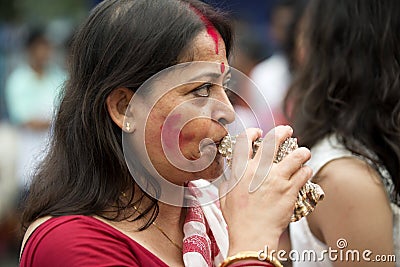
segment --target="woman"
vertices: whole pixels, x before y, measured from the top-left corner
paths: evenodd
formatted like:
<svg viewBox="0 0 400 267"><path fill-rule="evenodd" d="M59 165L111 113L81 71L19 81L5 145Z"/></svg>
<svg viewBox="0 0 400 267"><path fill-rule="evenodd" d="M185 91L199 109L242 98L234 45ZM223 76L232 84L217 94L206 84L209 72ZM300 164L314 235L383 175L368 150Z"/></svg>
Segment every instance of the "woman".
<svg viewBox="0 0 400 267"><path fill-rule="evenodd" d="M70 68L70 74L54 124L54 134L49 153L34 178L24 215L24 226L28 227L22 247L21 266L184 266L205 266L218 265L224 260L224 266L245 266L253 263L259 266L272 266L266 261L254 261L254 253L237 254L243 251L258 251L267 245L272 249L276 248L280 234L288 223L298 191L311 175L310 169L301 165L311 156L306 148L297 149L278 164L273 164L268 174L266 168L281 143L293 134L290 127L282 126L267 134L263 144L252 159L251 143L262 135L259 129L249 129L237 139L230 178L220 186L223 193L237 183L220 201L224 218L220 217L215 204L207 206L214 216L210 217L195 205L186 205L182 191L173 192L176 202L159 201L166 193L158 178L175 187L192 189L188 201L197 202L202 196L194 181L200 178L211 180L220 176L223 170L222 157L215 156L215 146L227 132L224 126L234 120L234 114L223 86L229 77L228 59L231 48L231 30L226 18L201 1L161 0L157 1L137 0L113 0L102 2L91 14L74 38ZM175 152L181 153L189 167L204 155L212 159L207 166L199 170L178 168L165 152ZM203 68L194 68L194 72L205 71L213 77L200 82L189 75L190 82L177 85L173 82L195 66L197 60ZM249 186L253 176L264 181L257 190L249 194ZM163 76L153 75L178 63L182 63ZM226 220L229 230L229 237L224 235ZM185 122L176 129L185 115ZM169 147L176 141L179 147ZM212 140L212 146L203 143ZM162 91L167 84L168 90Z"/></svg>
<svg viewBox="0 0 400 267"><path fill-rule="evenodd" d="M399 259L399 249L400 227L399 216L400 196L400 123L399 119L400 93L399 75L400 71L399 20L400 4L397 0L374 1L375 0L333 1L313 0L304 21L305 28L300 41L302 48L305 52L305 62L288 95L287 104L294 107L291 112L295 130L302 145L310 147L313 157L309 164L313 169L314 175L313 180L322 186L327 196L316 211L307 218L291 225L290 230L293 249L299 251L314 250L318 256L329 247L344 252L354 250L359 250L360 261L343 258L335 261L326 255L324 262L295 261L294 266L378 266L374 256L396 254ZM373 251L369 256L370 260L362 258L362 252L367 250ZM395 266L394 262L380 262L379 266Z"/></svg>

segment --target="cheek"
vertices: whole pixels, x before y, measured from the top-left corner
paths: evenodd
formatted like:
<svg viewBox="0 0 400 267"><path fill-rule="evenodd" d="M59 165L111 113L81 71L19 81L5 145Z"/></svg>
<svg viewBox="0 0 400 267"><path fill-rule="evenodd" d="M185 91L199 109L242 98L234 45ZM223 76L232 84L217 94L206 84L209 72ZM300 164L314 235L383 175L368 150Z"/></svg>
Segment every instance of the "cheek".
<svg viewBox="0 0 400 267"><path fill-rule="evenodd" d="M181 148L192 142L196 139L196 134L194 132L188 131L187 132L183 130L179 134L179 144L180 148Z"/></svg>
<svg viewBox="0 0 400 267"><path fill-rule="evenodd" d="M174 114L170 116L169 116L167 120L166 121L163 117L161 120L162 122L158 124L160 124L159 129L159 133L158 138L160 139L162 133L162 137L163 143L166 147L170 149L174 148L174 145L178 137L179 139L179 143L182 137L184 136L181 137L180 128L180 123L182 119L182 115L180 114Z"/></svg>
<svg viewBox="0 0 400 267"><path fill-rule="evenodd" d="M214 180L218 178L223 174L224 170L224 162L223 158L219 155L218 154L216 158L213 162L208 168L204 170L197 173L196 173L195 177L200 177L207 180Z"/></svg>
<svg viewBox="0 0 400 267"><path fill-rule="evenodd" d="M161 134L161 131L163 131L163 123L164 119L163 119L162 115L155 112L151 112L148 117L144 125L143 124L145 131L145 139L146 143L151 142L159 142Z"/></svg>
<svg viewBox="0 0 400 267"><path fill-rule="evenodd" d="M205 138L209 137L211 125L212 123L213 122L208 119L195 119L186 124L182 129L179 135L179 143L181 148L184 148L185 146L192 145L198 146L201 140Z"/></svg>
<svg viewBox="0 0 400 267"><path fill-rule="evenodd" d="M205 138L210 125L210 123L202 119L197 119L189 122L182 127L183 122L184 120L182 114L175 114L171 115L166 119L158 114L151 115L146 126L146 145L150 150L157 154L161 153L163 154L168 151L175 154L175 152L180 150L185 156L191 151L193 152L198 146L201 140Z"/></svg>

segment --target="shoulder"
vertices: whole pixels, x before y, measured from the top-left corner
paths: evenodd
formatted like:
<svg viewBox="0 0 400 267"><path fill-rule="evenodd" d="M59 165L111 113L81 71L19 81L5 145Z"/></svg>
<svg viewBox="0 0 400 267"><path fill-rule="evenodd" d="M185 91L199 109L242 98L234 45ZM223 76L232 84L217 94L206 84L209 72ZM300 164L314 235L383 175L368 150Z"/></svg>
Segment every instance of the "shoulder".
<svg viewBox="0 0 400 267"><path fill-rule="evenodd" d="M21 259L21 266L101 266L105 265L124 266L129 266L125 264L130 262L130 267L136 261L130 250L128 237L102 222L92 217L86 216L61 216L63 217L52 218L41 224L31 235L24 249Z"/></svg>
<svg viewBox="0 0 400 267"><path fill-rule="evenodd" d="M25 64L21 64L19 65L13 69L8 77L8 81L13 81L18 79L25 78L25 76L30 76L34 73L33 72L29 65Z"/></svg>
<svg viewBox="0 0 400 267"><path fill-rule="evenodd" d="M369 196L373 192L380 193L385 196L384 188L379 174L368 164L364 161L355 157L345 157L343 158L335 159L329 162L322 167L317 174L316 180L321 184L325 186L327 190L331 190L335 193L335 197L340 196L347 196L351 191L353 196Z"/></svg>
<svg viewBox="0 0 400 267"><path fill-rule="evenodd" d="M256 72L258 74L263 72L266 70L270 70L276 67L280 69L284 69L286 70L288 65L285 56L281 54L275 54L261 62L255 66L252 72Z"/></svg>
<svg viewBox="0 0 400 267"><path fill-rule="evenodd" d="M319 183L326 193L326 198L322 201L323 205L329 205L330 210L338 213L360 215L360 213L368 211L381 212L385 210L390 210L389 202L382 182L379 175L370 165L363 161L354 157L342 158L331 161L321 168L315 180ZM326 210L325 212L330 212Z"/></svg>
<svg viewBox="0 0 400 267"><path fill-rule="evenodd" d="M65 70L59 66L55 64L53 64L49 66L46 71L47 71L48 76L55 80L56 81L63 81L67 78L67 74Z"/></svg>
<svg viewBox="0 0 400 267"><path fill-rule="evenodd" d="M313 229L316 233L320 232L328 244L333 242L341 237L346 237L354 243L367 244L375 238L380 238L387 241L391 239L392 219L392 214L387 196L383 185L379 175L374 169L365 162L359 159L354 157L350 158L342 158L331 161L324 166L317 175L316 182L322 187L325 192L325 199L319 203L315 211L310 216L310 226L318 226Z"/></svg>
<svg viewBox="0 0 400 267"><path fill-rule="evenodd" d="M279 75L279 79L283 76L288 76L288 67L287 62L284 56L280 55L274 55L263 61L254 67L250 75L253 80L257 84L260 82L267 80L275 80L275 75Z"/></svg>

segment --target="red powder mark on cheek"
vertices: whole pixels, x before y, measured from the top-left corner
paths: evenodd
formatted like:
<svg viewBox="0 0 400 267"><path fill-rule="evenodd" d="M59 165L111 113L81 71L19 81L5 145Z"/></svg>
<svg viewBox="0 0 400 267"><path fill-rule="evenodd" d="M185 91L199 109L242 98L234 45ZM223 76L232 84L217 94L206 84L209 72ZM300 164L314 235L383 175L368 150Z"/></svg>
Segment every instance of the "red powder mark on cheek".
<svg viewBox="0 0 400 267"><path fill-rule="evenodd" d="M222 73L226 72L225 71L225 65L223 61L220 66L221 72Z"/></svg>
<svg viewBox="0 0 400 267"><path fill-rule="evenodd" d="M195 139L195 135L194 133L182 134L182 132L180 132L179 135L179 146L182 147L186 144L194 140Z"/></svg>
<svg viewBox="0 0 400 267"><path fill-rule="evenodd" d="M181 114L174 114L172 115L167 117L163 124L160 127L161 132L162 136L162 141L165 146L169 148L174 148L174 143L177 137L177 136L179 129L176 128L180 121L182 116Z"/></svg>
<svg viewBox="0 0 400 267"><path fill-rule="evenodd" d="M173 126L177 125L180 121L182 117L182 115L180 114L175 114L171 115L166 118L166 123L167 121L168 125Z"/></svg>

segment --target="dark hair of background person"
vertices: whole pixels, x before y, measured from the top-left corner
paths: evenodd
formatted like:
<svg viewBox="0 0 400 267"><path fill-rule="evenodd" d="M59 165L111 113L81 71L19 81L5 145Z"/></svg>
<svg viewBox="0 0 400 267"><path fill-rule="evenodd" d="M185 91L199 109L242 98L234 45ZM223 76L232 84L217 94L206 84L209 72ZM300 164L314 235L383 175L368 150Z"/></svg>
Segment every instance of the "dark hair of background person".
<svg viewBox="0 0 400 267"><path fill-rule="evenodd" d="M396 187L396 192L400 192L400 44L400 2L396 0L377 1L373 0L312 0L306 12L307 16L304 43L306 60L286 97L286 111L293 125L300 144L311 147L330 133L337 133L341 141L350 151L370 159L376 164L383 164L388 170ZM373 158L360 148L357 142L376 155L379 160Z"/></svg>
<svg viewBox="0 0 400 267"><path fill-rule="evenodd" d="M276 0L274 4L270 10L269 9L266 15L270 20L271 23L272 16L274 12L276 12L277 9L284 8L292 9L296 4L297 0Z"/></svg>
<svg viewBox="0 0 400 267"><path fill-rule="evenodd" d="M292 21L294 11L294 7L295 7L298 0L277 0L273 6L273 8L267 12L267 16L269 19L270 29L270 33L276 47L275 49L281 50L285 46L288 39L288 29Z"/></svg>
<svg viewBox="0 0 400 267"><path fill-rule="evenodd" d="M121 199L122 192L132 192L134 187L134 182L125 162L122 146L122 131L112 120L107 112L106 99L115 88L126 87L134 91L151 76L166 68L186 60L190 55L190 46L193 39L206 27L196 12L203 14L215 27L221 35L225 43L228 57L231 49L232 39L232 29L226 15L216 11L205 3L195 0L150 1L146 0L105 0L97 6L73 38L69 68L69 79L66 83L54 123L53 135L48 154L38 169L33 179L23 215L23 229L38 218L49 215L56 216L77 214L86 215L97 215L115 221L133 215L122 213L123 209L135 205L132 194L128 204ZM135 220L145 216L148 220L141 229L145 229L154 221L158 214L158 201L144 193L140 198L150 198L152 202ZM153 181L149 180L149 187L158 187ZM117 212L112 217L108 211Z"/></svg>
<svg viewBox="0 0 400 267"><path fill-rule="evenodd" d="M41 26L37 26L30 28L28 31L27 37L25 43L25 47L28 49L32 47L35 44L39 42L43 42L47 43L49 42L47 39L45 28Z"/></svg>
<svg viewBox="0 0 400 267"><path fill-rule="evenodd" d="M287 57L289 65L290 72L295 72L298 67L299 63L297 57L297 39L299 35L299 29L301 26L303 15L310 0L293 0L292 6L291 6L293 14L292 15L292 19L288 27L286 36L287 36L286 42L283 45L283 49ZM290 1L286 0L284 1Z"/></svg>
<svg viewBox="0 0 400 267"><path fill-rule="evenodd" d="M290 71L294 72L298 66L297 51L297 40L299 29L303 16L305 10L309 1L310 0L278 0L273 7L272 12L269 16L272 18L274 18L273 14L276 13L275 16L279 16L279 10L285 10L290 13L290 18L281 33L284 34L284 38L281 37L281 40L276 40L279 42L280 48L286 56L288 61ZM273 23L273 21L270 22Z"/></svg>

